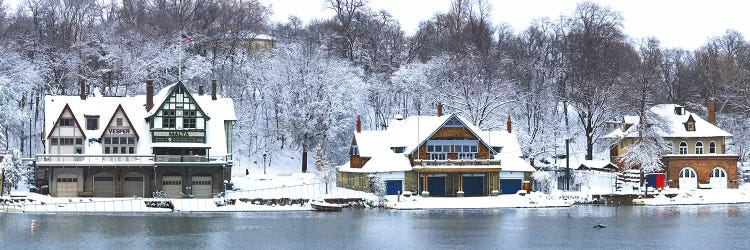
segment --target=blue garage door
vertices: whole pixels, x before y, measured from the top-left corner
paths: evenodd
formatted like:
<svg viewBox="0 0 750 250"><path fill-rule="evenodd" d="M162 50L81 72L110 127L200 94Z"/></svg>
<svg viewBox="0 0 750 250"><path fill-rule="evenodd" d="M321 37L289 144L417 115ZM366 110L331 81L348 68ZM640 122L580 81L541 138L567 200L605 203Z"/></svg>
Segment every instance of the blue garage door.
<svg viewBox="0 0 750 250"><path fill-rule="evenodd" d="M387 180L386 183L386 194L389 195L399 195L402 190L402 181L400 180Z"/></svg>
<svg viewBox="0 0 750 250"><path fill-rule="evenodd" d="M427 189L430 194L430 196L445 196L445 177L428 177L428 189Z"/></svg>
<svg viewBox="0 0 750 250"><path fill-rule="evenodd" d="M500 182L500 187L503 195L504 194L514 194L522 188L522 180L520 179L501 179Z"/></svg>
<svg viewBox="0 0 750 250"><path fill-rule="evenodd" d="M484 184L483 186L484 177L479 176L481 177L463 177L463 187L464 195L467 196L480 196L484 195Z"/></svg>

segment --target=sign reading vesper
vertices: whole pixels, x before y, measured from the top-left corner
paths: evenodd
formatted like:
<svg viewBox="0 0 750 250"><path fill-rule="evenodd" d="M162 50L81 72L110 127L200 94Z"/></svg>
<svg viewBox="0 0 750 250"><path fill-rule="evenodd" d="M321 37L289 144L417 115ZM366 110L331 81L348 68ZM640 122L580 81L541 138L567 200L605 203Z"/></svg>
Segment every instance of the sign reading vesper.
<svg viewBox="0 0 750 250"><path fill-rule="evenodd" d="M132 131L128 128L121 129L117 128L111 128L106 131L110 134L130 134L131 132Z"/></svg>

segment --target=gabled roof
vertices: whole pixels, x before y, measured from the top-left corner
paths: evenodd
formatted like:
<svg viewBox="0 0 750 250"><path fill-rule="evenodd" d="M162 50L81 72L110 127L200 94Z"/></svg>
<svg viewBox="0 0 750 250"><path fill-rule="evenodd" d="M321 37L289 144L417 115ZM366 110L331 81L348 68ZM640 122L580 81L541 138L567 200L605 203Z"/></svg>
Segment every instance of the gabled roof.
<svg viewBox="0 0 750 250"><path fill-rule="evenodd" d="M85 116L98 116L102 118L112 117L120 105L128 118L135 132L139 135L150 135L150 128L148 122L145 118L152 114L145 110L146 95L111 97L106 97L98 95L90 95L84 101L78 96L61 96L45 95L44 100L44 133L48 135L57 126L55 118L59 116L67 105L77 121L85 120ZM213 101L210 95L192 96L196 102L205 112L207 116L214 118L206 121L206 144L211 145L211 155L223 155L232 152L227 152L225 121L236 121L235 109L232 98L219 97ZM145 136L140 138L137 144L137 151L141 153L151 153L151 136ZM98 130L89 130L81 129L86 138L100 138L107 126L99 126ZM101 152L101 144L97 142L84 143L86 153L92 153ZM166 87L153 99L163 101L169 92ZM169 86L175 87L176 83Z"/></svg>
<svg viewBox="0 0 750 250"><path fill-rule="evenodd" d="M47 133L47 138L49 139L52 135L52 133L59 123L62 118L62 117L66 110L72 115L72 118L76 126L81 132L84 136L84 138L88 138L85 133L85 132L80 125L77 118L75 117L75 113L73 113L71 108L69 104L65 104L65 105L62 110L59 114L58 118L57 118L50 128Z"/></svg>
<svg viewBox="0 0 750 250"><path fill-rule="evenodd" d="M167 101L169 96L170 96L179 88L183 89L183 93L187 95L191 99L195 102L197 108L204 116L205 120L210 120L209 115L201 109L201 104L193 97L181 81L178 81L177 83L170 85L159 91L157 95L154 96L154 103L160 103L157 107L152 108L148 113L149 114L146 119L152 118L157 112L157 111L162 109L164 105Z"/></svg>
<svg viewBox="0 0 750 250"><path fill-rule="evenodd" d="M124 116L130 126L133 127L133 132L135 136L136 139L139 139L139 136L136 129L135 129L133 124L124 110L122 106L122 104L119 104L115 111L112 115L111 117L104 127L105 128L109 126L111 124L115 117L118 111L123 113ZM106 129L102 129L101 135L97 138L103 138L106 131Z"/></svg>
<svg viewBox="0 0 750 250"><path fill-rule="evenodd" d="M407 147L408 153L412 154L423 144L428 140L434 136L439 130L445 126L448 121L455 117L457 119L461 122L466 129L484 145L489 148L492 153L496 153L489 144L484 141L477 133L480 129L475 126L469 126L466 124L472 124L467 120L462 117L460 117L454 114L446 115L447 119L437 120L442 122L436 127L434 127L435 123L430 123L427 129L429 135L423 138L419 138L419 143L418 143L412 147Z"/></svg>
<svg viewBox="0 0 750 250"><path fill-rule="evenodd" d="M504 131L483 131L464 118L458 115L445 115L441 116L413 116L403 119L395 119L390 122L390 126L385 130L367 130L355 133L354 137L359 149L360 156L370 158L362 168L351 168L349 162L339 167L341 172L356 172L369 173L403 171L412 171L409 155L414 152L418 145L422 145L427 139L432 137L436 131L452 117L456 117L480 141L494 151L493 147L501 148L500 152L494 155L494 159L500 159L502 171L512 171L533 172L534 168L521 158L522 153L515 134ZM406 147L404 153L394 153L391 148Z"/></svg>
<svg viewBox="0 0 750 250"><path fill-rule="evenodd" d="M705 120L698 115L685 110L680 113L675 112L676 108L685 109L682 106L674 104L660 104L652 107L647 111L651 114L660 117L663 127L669 131L658 131L664 138L681 138L714 137L730 137L733 135ZM604 137L612 139L619 138L632 138L637 137L637 126L632 126L625 131L620 128L615 129ZM695 122L695 131L688 131L685 124L689 121ZM638 124L637 120L634 124Z"/></svg>

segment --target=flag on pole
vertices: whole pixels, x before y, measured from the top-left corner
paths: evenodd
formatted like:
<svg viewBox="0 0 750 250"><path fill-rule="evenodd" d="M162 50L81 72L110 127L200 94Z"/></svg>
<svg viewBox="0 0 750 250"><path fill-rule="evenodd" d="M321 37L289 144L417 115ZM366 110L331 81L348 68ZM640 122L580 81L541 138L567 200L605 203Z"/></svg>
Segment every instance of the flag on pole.
<svg viewBox="0 0 750 250"><path fill-rule="evenodd" d="M188 35L182 34L181 35L182 39L182 43L187 44L192 43L192 39L187 36Z"/></svg>

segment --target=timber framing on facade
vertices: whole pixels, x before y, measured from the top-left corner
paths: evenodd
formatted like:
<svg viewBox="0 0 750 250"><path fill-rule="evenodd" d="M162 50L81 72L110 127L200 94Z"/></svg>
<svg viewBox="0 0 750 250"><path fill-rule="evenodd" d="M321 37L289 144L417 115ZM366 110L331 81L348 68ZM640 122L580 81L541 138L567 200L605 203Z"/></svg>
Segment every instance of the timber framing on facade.
<svg viewBox="0 0 750 250"><path fill-rule="evenodd" d="M376 130L362 131L361 120L357 117L356 132L351 142L350 161L339 168L338 185L354 189L365 190L370 188L370 178L379 176L386 181L386 193L391 196L408 191L428 196L479 196L515 193L524 188L524 183L528 184L534 168L521 158L521 152L516 138L510 127L510 118L506 131L489 131L480 129L463 117L453 114L442 115L442 105L438 105L437 116L412 116L407 118L397 115L390 123L386 130Z"/></svg>
<svg viewBox="0 0 750 250"><path fill-rule="evenodd" d="M96 96L83 92L78 96L45 96L45 103L45 128L45 154L36 155L36 186L49 186L50 195L61 197L150 197L158 191L170 197L202 197L207 198L223 194L231 175L232 159L231 129L236 119L232 99L218 97L214 80L211 95L192 95L186 85L180 82L165 87L154 96L153 81L148 81L146 85L147 95L116 97ZM101 117L110 119L105 123L100 122ZM81 91L87 90L82 80ZM160 104L154 109L153 103Z"/></svg>

